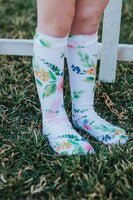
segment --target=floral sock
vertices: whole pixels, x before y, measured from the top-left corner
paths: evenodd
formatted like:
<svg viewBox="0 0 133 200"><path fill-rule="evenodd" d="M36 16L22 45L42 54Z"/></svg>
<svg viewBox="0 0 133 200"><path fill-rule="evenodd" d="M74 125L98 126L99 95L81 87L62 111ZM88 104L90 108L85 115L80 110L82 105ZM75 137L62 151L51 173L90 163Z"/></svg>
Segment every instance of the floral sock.
<svg viewBox="0 0 133 200"><path fill-rule="evenodd" d="M33 56L33 65L36 83L42 111L43 127L43 134L47 136L51 146L56 153L70 155L75 154L81 154L92 153L93 149L91 145L82 137L74 130L71 124L68 119L67 115L64 109L63 92L63 81L64 55L65 47L67 43L67 37L63 38L56 38L42 34L37 31L34 37L34 48L33 46L34 51Z"/></svg>
<svg viewBox="0 0 133 200"><path fill-rule="evenodd" d="M105 144L119 144L117 143L123 144L127 142L129 138L124 130L118 127L114 126L100 117L95 111L93 107L94 103L94 99L95 79L96 75L97 53L97 33L92 35L70 35L68 40L67 51L67 55L69 71L70 83L72 99L72 117L74 125L78 128L83 130L87 132L98 140L103 142Z"/></svg>

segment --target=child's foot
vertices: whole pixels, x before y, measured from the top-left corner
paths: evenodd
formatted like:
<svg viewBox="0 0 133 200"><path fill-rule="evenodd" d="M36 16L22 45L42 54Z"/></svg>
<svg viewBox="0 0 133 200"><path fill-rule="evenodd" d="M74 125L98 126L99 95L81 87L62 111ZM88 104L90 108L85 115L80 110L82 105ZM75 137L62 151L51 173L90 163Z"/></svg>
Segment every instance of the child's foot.
<svg viewBox="0 0 133 200"><path fill-rule="evenodd" d="M93 109L91 112L87 112L75 119L73 116L73 122L76 127L83 130L87 132L92 136L95 137L98 141L102 141L105 145L122 144L121 145L126 143L129 139L129 138L128 134L127 136L125 130L115 126L111 124L105 120L103 119L99 116L97 114Z"/></svg>
<svg viewBox="0 0 133 200"><path fill-rule="evenodd" d="M79 154L83 155L89 153L91 153L90 154L94 152L94 150L90 144L74 130L71 124L68 120L67 116L64 113L64 118L63 116L61 117L55 118L54 123L52 122L47 125L45 123L43 130L43 134L48 136L48 138L50 145L54 151L60 154L65 154L70 155Z"/></svg>

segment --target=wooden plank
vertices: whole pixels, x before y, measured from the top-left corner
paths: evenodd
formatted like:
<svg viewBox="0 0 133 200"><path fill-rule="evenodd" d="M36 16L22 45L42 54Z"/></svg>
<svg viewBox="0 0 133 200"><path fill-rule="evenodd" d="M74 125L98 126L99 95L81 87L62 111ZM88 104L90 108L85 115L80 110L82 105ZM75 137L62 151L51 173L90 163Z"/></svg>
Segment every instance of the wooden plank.
<svg viewBox="0 0 133 200"><path fill-rule="evenodd" d="M117 60L122 61L133 61L133 45L129 44L118 44L117 49L118 49L117 56ZM102 55L102 51L103 47L102 43L98 43L98 58L101 59Z"/></svg>
<svg viewBox="0 0 133 200"><path fill-rule="evenodd" d="M15 55L28 56L32 56L33 52L32 54L33 48L33 40L19 39L0 39L0 55Z"/></svg>
<svg viewBox="0 0 133 200"><path fill-rule="evenodd" d="M119 40L120 24L121 18L122 4L122 0L110 0L108 5L105 10L104 15L103 24L102 43L103 44L102 49L100 72L99 76L99 80L105 82L111 82L109 83L115 82L116 68L117 61L118 45Z"/></svg>
<svg viewBox="0 0 133 200"><path fill-rule="evenodd" d="M10 55L27 56L32 56L33 52L33 40L19 39L0 39L0 55ZM118 55L117 60L132 61L133 61L133 45L123 44L119 44L118 47ZM102 43L98 43L98 58L101 59L101 55L102 51L103 48Z"/></svg>
<svg viewBox="0 0 133 200"><path fill-rule="evenodd" d="M133 61L133 45L123 44L119 44L118 47L118 55L117 60L119 60L122 61L120 60L127 61Z"/></svg>
<svg viewBox="0 0 133 200"><path fill-rule="evenodd" d="M7 39L1 38L0 41L0 55L10 55L27 56L32 56L33 52L33 40L23 39ZM98 50L99 60L101 57L102 44L100 42L98 45Z"/></svg>

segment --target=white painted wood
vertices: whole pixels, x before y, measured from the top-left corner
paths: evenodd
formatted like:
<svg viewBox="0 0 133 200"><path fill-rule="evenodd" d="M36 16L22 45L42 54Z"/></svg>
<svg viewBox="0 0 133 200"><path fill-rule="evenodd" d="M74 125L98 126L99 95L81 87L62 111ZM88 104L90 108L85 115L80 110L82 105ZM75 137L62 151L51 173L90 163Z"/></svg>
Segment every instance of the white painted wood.
<svg viewBox="0 0 133 200"><path fill-rule="evenodd" d="M0 39L0 55L18 55L25 56L29 55L27 56L32 56L33 52L32 54L33 44L33 40L19 39Z"/></svg>
<svg viewBox="0 0 133 200"><path fill-rule="evenodd" d="M117 60L122 61L133 61L133 45L129 44L118 44L117 50L118 48L117 56ZM101 59L102 55L101 57L103 47L102 43L98 43L98 59Z"/></svg>
<svg viewBox="0 0 133 200"><path fill-rule="evenodd" d="M111 82L109 83L115 82L116 67L117 61L118 46L119 38L120 26L121 16L122 4L122 0L110 0L109 3L104 12L103 26L102 41L103 47L102 45L101 62L100 69L99 80L105 82Z"/></svg>
<svg viewBox="0 0 133 200"><path fill-rule="evenodd" d="M119 44L118 47L118 55L117 59L119 60L128 61L133 61L133 45L123 44Z"/></svg>
<svg viewBox="0 0 133 200"><path fill-rule="evenodd" d="M0 41L0 55L10 55L27 56L32 56L33 52L33 40L23 39L7 39L1 38ZM98 45L98 54L100 60L101 57L101 53L102 45L100 42Z"/></svg>
<svg viewBox="0 0 133 200"><path fill-rule="evenodd" d="M0 55L10 55L27 56L32 56L33 52L33 40L19 39L0 39ZM123 44L119 44L118 47L118 55L117 60L132 61L133 61L133 45ZM101 59L101 55L103 47L102 48L102 43L98 43L98 58Z"/></svg>

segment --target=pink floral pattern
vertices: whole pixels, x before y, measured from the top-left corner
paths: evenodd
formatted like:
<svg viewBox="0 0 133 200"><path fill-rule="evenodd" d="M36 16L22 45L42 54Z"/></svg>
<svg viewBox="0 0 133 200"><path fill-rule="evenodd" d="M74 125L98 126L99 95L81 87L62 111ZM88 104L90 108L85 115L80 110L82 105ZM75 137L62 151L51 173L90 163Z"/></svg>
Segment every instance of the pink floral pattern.
<svg viewBox="0 0 133 200"><path fill-rule="evenodd" d="M61 82L58 87L58 91L61 93L63 93L63 77L61 81Z"/></svg>
<svg viewBox="0 0 133 200"><path fill-rule="evenodd" d="M68 42L67 47L75 49L78 48L84 48L85 44L85 41L79 42L77 41L73 44L69 44Z"/></svg>

